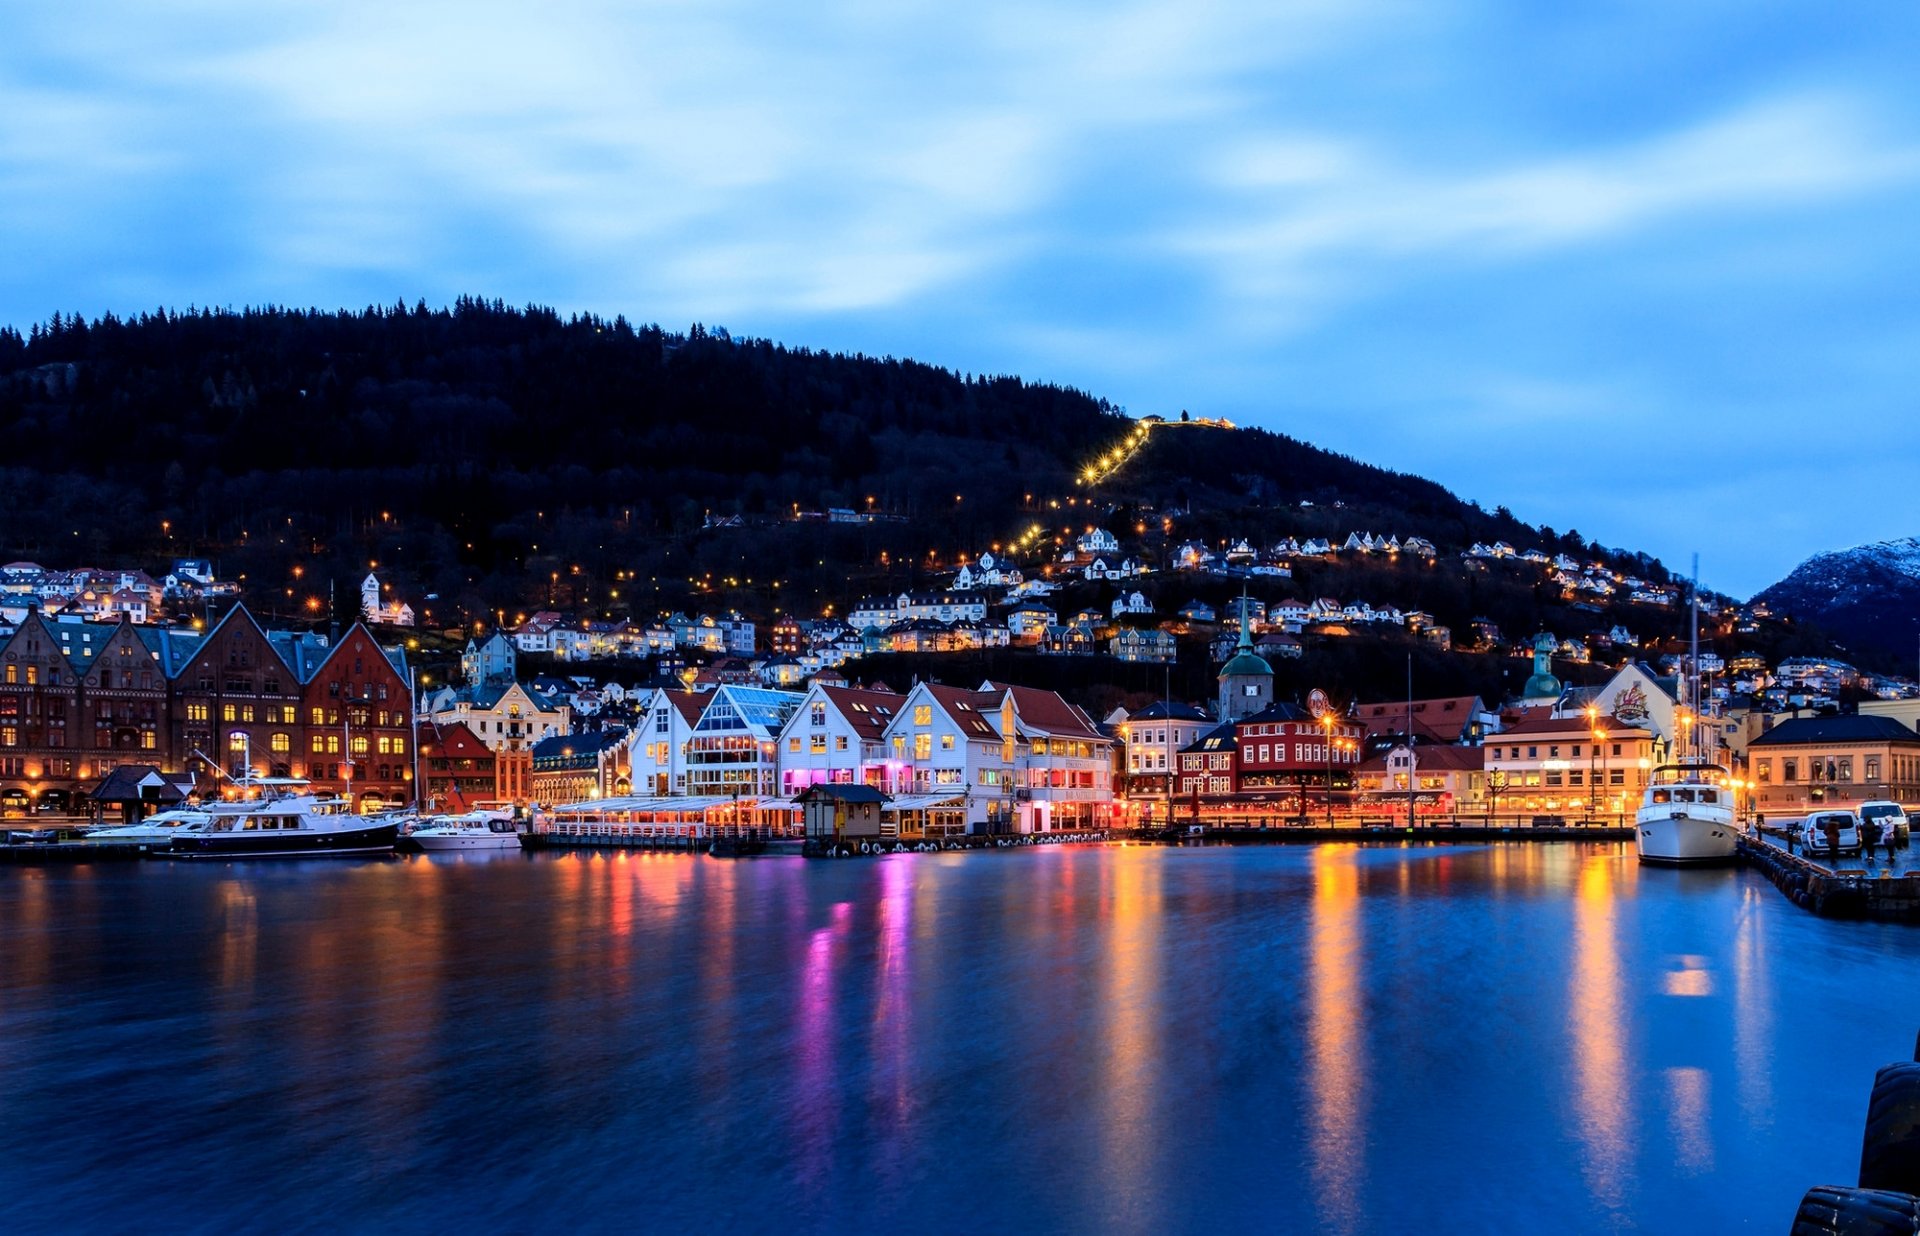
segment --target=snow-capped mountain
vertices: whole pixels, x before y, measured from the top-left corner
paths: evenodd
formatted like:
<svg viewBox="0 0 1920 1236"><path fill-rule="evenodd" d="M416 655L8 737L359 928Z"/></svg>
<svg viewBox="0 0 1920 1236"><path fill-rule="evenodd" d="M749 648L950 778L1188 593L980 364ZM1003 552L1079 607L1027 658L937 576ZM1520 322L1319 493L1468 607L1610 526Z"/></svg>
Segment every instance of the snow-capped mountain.
<svg viewBox="0 0 1920 1236"><path fill-rule="evenodd" d="M1758 594L1753 602L1766 604L1779 614L1814 622L1837 639L1855 646L1878 648L1901 654L1913 654L1920 631L1920 537L1891 540L1815 555L1799 565L1789 576Z"/></svg>

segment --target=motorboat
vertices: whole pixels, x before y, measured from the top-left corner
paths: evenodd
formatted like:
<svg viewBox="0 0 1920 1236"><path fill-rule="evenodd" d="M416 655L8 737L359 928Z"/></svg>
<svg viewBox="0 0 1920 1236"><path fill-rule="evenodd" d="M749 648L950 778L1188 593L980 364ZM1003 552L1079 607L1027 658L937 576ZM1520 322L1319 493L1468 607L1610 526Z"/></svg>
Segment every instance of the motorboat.
<svg viewBox="0 0 1920 1236"><path fill-rule="evenodd" d="M1643 863L1678 865L1705 865L1731 862L1736 857L1737 841L1733 795L1726 770L1713 763L1689 762L1655 768L1636 816L1636 847Z"/></svg>
<svg viewBox="0 0 1920 1236"><path fill-rule="evenodd" d="M1731 863L1737 856L1736 796L1728 770L1709 758L1702 744L1710 737L1711 727L1702 722L1701 702L1705 696L1699 680L1699 627L1698 560L1695 556L1691 605L1692 631L1689 653L1681 680L1680 716L1686 758L1654 769L1636 816L1635 842L1641 863L1692 866Z"/></svg>
<svg viewBox="0 0 1920 1236"><path fill-rule="evenodd" d="M305 791L305 780L260 779L247 783L248 791L260 790L260 797L209 806L210 820L203 829L176 834L164 852L168 857L201 858L287 857L374 854L392 851L397 837L397 824L356 815L346 799L319 797Z"/></svg>
<svg viewBox="0 0 1920 1236"><path fill-rule="evenodd" d="M175 837L204 831L213 818L211 812L203 809L177 807L158 812L134 823L99 827L89 831L84 838L90 842L143 845L152 848L166 848Z"/></svg>
<svg viewBox="0 0 1920 1236"><path fill-rule="evenodd" d="M407 833L408 840L428 852L456 850L502 850L522 848L521 834L510 815L485 812L471 812L463 815L435 817Z"/></svg>

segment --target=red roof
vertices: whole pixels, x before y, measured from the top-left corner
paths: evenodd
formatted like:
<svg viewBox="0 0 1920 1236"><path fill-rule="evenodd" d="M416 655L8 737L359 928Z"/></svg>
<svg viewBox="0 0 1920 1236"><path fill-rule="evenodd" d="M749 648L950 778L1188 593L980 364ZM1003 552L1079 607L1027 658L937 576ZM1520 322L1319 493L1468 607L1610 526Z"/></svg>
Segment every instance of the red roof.
<svg viewBox="0 0 1920 1236"><path fill-rule="evenodd" d="M446 757L475 758L492 756L491 750L465 723L456 722L446 725L435 725L433 737L428 740L428 754Z"/></svg>
<svg viewBox="0 0 1920 1236"><path fill-rule="evenodd" d="M852 688L821 685L821 692L857 732L863 740L877 742L882 738L884 730L898 712L904 697L891 691Z"/></svg>
<svg viewBox="0 0 1920 1236"><path fill-rule="evenodd" d="M1415 769L1420 772L1478 771L1485 767L1485 749L1478 746L1437 745L1415 745ZM1385 771L1388 757L1384 754L1365 761L1359 767L1361 771Z"/></svg>
<svg viewBox="0 0 1920 1236"><path fill-rule="evenodd" d="M707 703L712 697L710 693L666 689L663 693L669 702L690 726L697 723Z"/></svg>
<svg viewBox="0 0 1920 1236"><path fill-rule="evenodd" d="M1001 693L1011 693L1018 716L1028 728L1042 731L1051 736L1104 741L1104 737L1086 714L1054 692L1034 688L989 682L983 694L994 700L996 706Z"/></svg>
<svg viewBox="0 0 1920 1236"><path fill-rule="evenodd" d="M1411 701L1414 734L1419 737L1450 744L1456 742L1482 706L1479 696L1463 696ZM1405 701L1359 704L1356 709L1357 718L1365 724L1369 735L1406 732L1409 704Z"/></svg>
<svg viewBox="0 0 1920 1236"><path fill-rule="evenodd" d="M1496 745L1510 741L1516 737L1537 736L1553 736L1590 733L1590 726L1586 716L1561 717L1529 717L1487 738L1490 744ZM1598 726L1614 735L1624 732L1631 734L1643 732L1638 728L1610 714L1597 719Z"/></svg>
<svg viewBox="0 0 1920 1236"><path fill-rule="evenodd" d="M926 687L930 695L948 714L968 738L999 739L999 733L983 714L998 709L999 699L997 692L974 692L945 685L926 683Z"/></svg>

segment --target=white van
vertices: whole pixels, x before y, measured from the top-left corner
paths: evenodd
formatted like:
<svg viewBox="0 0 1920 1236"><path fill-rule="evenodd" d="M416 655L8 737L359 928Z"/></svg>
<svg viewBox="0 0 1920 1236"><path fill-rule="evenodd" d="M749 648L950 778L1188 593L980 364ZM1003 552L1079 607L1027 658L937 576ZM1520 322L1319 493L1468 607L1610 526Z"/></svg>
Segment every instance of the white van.
<svg viewBox="0 0 1920 1236"><path fill-rule="evenodd" d="M1909 820L1901 805L1890 801L1873 801L1860 804L1857 813L1862 820L1879 823L1883 827L1891 825L1893 829L1893 838L1897 845L1904 846L1908 844L1910 835Z"/></svg>
<svg viewBox="0 0 1920 1236"><path fill-rule="evenodd" d="M1862 846L1859 817L1849 810L1828 810L1814 813L1806 817L1797 830L1796 839L1808 856L1824 854L1858 853ZM1829 844L1827 827L1830 822L1835 825L1834 844Z"/></svg>

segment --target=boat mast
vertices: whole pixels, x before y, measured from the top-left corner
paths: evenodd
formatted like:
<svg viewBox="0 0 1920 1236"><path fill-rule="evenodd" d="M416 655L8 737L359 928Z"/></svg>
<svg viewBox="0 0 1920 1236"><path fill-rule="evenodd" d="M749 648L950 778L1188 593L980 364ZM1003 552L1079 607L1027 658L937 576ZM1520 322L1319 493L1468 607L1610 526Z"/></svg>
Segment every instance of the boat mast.
<svg viewBox="0 0 1920 1236"><path fill-rule="evenodd" d="M1698 552L1693 555L1691 589L1691 627L1687 682L1688 706L1693 715L1693 724L1688 734L1689 759L1698 759L1700 751L1700 734L1702 711L1700 706L1699 649Z"/></svg>

